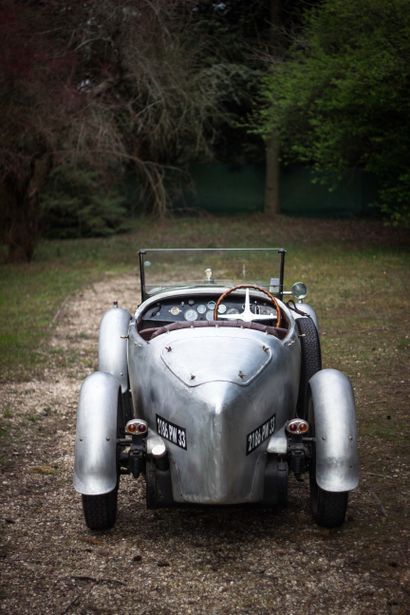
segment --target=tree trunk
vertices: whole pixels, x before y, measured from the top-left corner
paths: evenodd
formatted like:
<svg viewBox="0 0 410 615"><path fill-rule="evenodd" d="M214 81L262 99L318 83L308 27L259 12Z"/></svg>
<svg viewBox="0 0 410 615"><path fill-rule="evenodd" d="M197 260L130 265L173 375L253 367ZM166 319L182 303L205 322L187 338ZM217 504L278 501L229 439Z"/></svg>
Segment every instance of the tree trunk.
<svg viewBox="0 0 410 615"><path fill-rule="evenodd" d="M38 208L33 199L29 199L26 194L22 194L15 190L8 192L8 207L10 212L9 223L7 226L5 240L8 249L7 262L30 262L33 256L35 247L38 240L38 227L36 211Z"/></svg>
<svg viewBox="0 0 410 615"><path fill-rule="evenodd" d="M266 169L265 192L265 203L264 212L275 215L280 213L279 182L280 169L279 160L279 144L277 135L272 134L266 142ZM281 0L270 0L271 37L272 36L272 42L279 31L281 18L280 19Z"/></svg>
<svg viewBox="0 0 410 615"><path fill-rule="evenodd" d="M22 179L12 175L6 177L3 185L2 198L5 207L2 216L2 220L4 241L8 249L8 262L31 262L40 234L40 212L39 195L46 181L51 169L51 157L47 153L33 159L26 177Z"/></svg>
<svg viewBox="0 0 410 615"><path fill-rule="evenodd" d="M279 146L277 138L273 134L268 140L266 144L266 168L265 191L265 203L264 212L275 215L280 213L279 182Z"/></svg>

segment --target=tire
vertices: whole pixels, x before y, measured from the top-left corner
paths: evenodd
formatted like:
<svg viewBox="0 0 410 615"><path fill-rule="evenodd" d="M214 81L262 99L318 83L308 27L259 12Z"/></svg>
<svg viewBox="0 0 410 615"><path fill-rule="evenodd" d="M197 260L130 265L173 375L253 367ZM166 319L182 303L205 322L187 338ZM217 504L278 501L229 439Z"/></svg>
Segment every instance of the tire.
<svg viewBox="0 0 410 615"><path fill-rule="evenodd" d="M157 467L153 459L148 458L146 461L145 470L146 492L146 503L147 509L168 508L174 506L174 502L172 490L172 482L169 468L167 469L161 469Z"/></svg>
<svg viewBox="0 0 410 615"><path fill-rule="evenodd" d="M125 434L125 426L128 421L132 418L131 412L130 399L130 395L128 391L123 395L120 391L118 395L117 418L117 438L124 438Z"/></svg>
<svg viewBox="0 0 410 615"><path fill-rule="evenodd" d="M145 473L146 489L146 503L147 509L154 509L158 508L157 490L156 479L156 470L154 462L151 460L147 460L146 465Z"/></svg>
<svg viewBox="0 0 410 615"><path fill-rule="evenodd" d="M307 419L308 387L309 380L314 374L322 369L321 352L319 336L315 324L311 318L299 318L296 321L301 347L301 364L300 373L299 392L296 410L299 418Z"/></svg>
<svg viewBox="0 0 410 615"><path fill-rule="evenodd" d="M91 495L82 495L82 503L85 522L88 528L93 531L103 531L111 529L115 525L117 514L117 505L120 470L119 452L117 448L117 457L116 461L117 467L117 482L114 490L105 494ZM124 431L124 413L121 395L120 391L118 395L117 414L117 438L123 437Z"/></svg>
<svg viewBox="0 0 410 615"><path fill-rule="evenodd" d="M275 456L268 456L265 470L264 485L264 492L263 505L265 505L279 510L287 507L288 501L288 465L286 461L280 459Z"/></svg>
<svg viewBox="0 0 410 615"><path fill-rule="evenodd" d="M82 495L82 500L84 516L87 527L91 530L96 531L102 531L110 529L114 526L117 514L117 503L118 485L114 490L106 494L98 495Z"/></svg>
<svg viewBox="0 0 410 615"><path fill-rule="evenodd" d="M133 418L132 403L132 399L129 387L126 392L121 394L121 421L120 426L122 430L121 438L124 433L125 426L127 422Z"/></svg>
<svg viewBox="0 0 410 615"><path fill-rule="evenodd" d="M315 440L311 441L311 457L309 469L310 481L310 501L312 513L315 520L318 525L323 527L332 528L341 526L344 522L348 503L348 492L331 492L323 490L317 483L316 478L316 451ZM310 435L314 438L315 434L314 411L313 401L310 397L308 407L308 419L310 427Z"/></svg>

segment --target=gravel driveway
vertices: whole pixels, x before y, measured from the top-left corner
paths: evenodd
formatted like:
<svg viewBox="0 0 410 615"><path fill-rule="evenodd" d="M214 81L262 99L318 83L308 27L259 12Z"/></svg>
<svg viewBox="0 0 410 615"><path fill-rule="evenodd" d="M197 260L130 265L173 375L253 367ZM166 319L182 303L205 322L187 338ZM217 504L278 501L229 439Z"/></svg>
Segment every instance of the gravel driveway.
<svg viewBox="0 0 410 615"><path fill-rule="evenodd" d="M254 508L145 510L144 481L122 476L117 525L111 533L91 534L83 524L80 498L72 488L73 449L76 407L81 380L95 368L98 325L102 313L114 298L132 311L139 299L135 277L109 278L66 301L55 320L55 334L46 350L55 356L55 367L45 372L42 380L2 385L0 409L9 422L11 446L2 455L1 541L0 549L2 583L0 611L10 614L172 614L176 613L239 614L397 614L409 613L410 570L407 566L408 528L406 521L408 500L403 488L406 472L394 450L378 451L379 463L375 466L373 452L364 445L361 449L362 479L359 490L352 494L346 523L341 530L320 529L313 524L309 513L307 484L291 482L289 508L280 513Z"/></svg>

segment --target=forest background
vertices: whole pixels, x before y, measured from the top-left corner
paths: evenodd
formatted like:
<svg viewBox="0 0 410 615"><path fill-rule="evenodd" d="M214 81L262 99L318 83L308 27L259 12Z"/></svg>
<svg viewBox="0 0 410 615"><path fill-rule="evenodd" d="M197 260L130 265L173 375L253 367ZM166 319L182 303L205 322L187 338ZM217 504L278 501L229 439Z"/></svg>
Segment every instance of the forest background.
<svg viewBox="0 0 410 615"><path fill-rule="evenodd" d="M193 163L266 164L265 211L273 216L280 212L279 183L281 170L290 163L302 163L313 171L313 181L324 182L331 191L354 168L372 174L377 186L373 205L395 225L408 226L410 185L408 136L409 120L410 13L408 0L364 0L358 3L353 0L268 0L215 2L208 0L89 0L79 3L62 0L4 0L0 9L0 134L0 224L4 258L10 261L31 260L41 237L65 238L109 235L126 229L133 217L149 212L162 217L183 207L191 188ZM130 176L134 187L131 192L124 189Z"/></svg>

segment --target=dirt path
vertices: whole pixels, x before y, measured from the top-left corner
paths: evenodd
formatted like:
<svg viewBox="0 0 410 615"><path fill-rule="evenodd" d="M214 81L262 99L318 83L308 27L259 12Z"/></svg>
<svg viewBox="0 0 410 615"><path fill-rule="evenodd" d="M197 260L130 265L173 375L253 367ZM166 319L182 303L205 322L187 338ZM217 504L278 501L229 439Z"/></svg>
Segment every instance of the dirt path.
<svg viewBox="0 0 410 615"><path fill-rule="evenodd" d="M258 509L212 510L196 509L145 511L143 481L124 477L120 491L118 523L112 532L96 536L84 529L79 496L72 490L72 475L75 416L80 382L95 366L98 324L102 312L114 298L132 311L139 300L134 276L106 280L67 301L57 318L51 347L56 359L54 368L46 372L42 381L2 386L1 410L8 419L12 442L3 459L2 476L0 564L2 569L1 611L10 614L172 614L176 613L239 614L383 614L400 615L408 612L410 572L406 565L406 496L402 493L403 469L392 451L386 451L384 461L372 470L372 451L362 450L363 476L360 489L352 495L347 522L341 530L319 529L309 518L307 485L292 483L288 510L278 514Z"/></svg>

